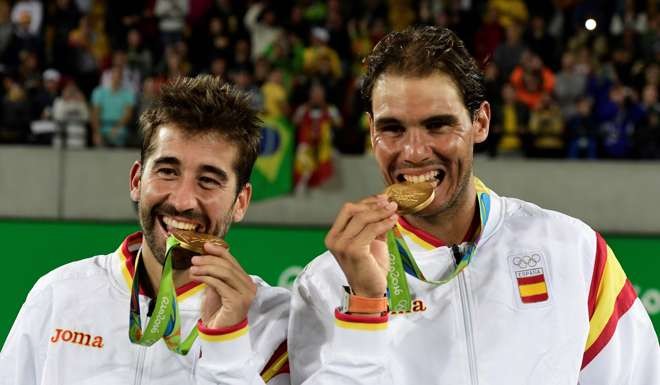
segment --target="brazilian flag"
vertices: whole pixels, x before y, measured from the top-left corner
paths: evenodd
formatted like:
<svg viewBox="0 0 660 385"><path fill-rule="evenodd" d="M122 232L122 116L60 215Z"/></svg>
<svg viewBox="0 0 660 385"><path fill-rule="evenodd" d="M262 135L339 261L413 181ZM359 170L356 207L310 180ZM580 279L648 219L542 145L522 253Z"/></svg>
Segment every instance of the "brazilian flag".
<svg viewBox="0 0 660 385"><path fill-rule="evenodd" d="M260 152L255 164L251 177L253 188L252 200L257 201L290 193L292 189L293 177L293 161L294 129L292 124L284 117L265 117L262 132L262 137L260 145Z"/></svg>

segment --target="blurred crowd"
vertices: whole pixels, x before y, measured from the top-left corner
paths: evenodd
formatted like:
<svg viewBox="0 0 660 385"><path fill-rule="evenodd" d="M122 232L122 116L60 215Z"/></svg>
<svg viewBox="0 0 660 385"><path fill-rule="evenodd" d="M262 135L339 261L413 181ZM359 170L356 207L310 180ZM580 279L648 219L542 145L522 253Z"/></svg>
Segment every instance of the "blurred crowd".
<svg viewBox="0 0 660 385"><path fill-rule="evenodd" d="M357 154L369 151L368 130L359 92L363 68L361 60L387 31L417 24L446 26L457 32L483 68L492 109L491 137L477 149L493 156L580 158L660 158L660 139L658 91L660 76L660 18L656 1L530 0L363 0L353 1L323 0L240 1L224 0L141 0L121 1L99 0L0 0L0 143L63 145L70 147L122 147L138 145L137 119L165 82L178 76L211 73L252 94L253 103L267 117L289 120L294 128L298 152L317 158L334 151ZM317 184L310 171L303 175L304 183ZM592 30L584 26L587 19L593 19Z"/></svg>

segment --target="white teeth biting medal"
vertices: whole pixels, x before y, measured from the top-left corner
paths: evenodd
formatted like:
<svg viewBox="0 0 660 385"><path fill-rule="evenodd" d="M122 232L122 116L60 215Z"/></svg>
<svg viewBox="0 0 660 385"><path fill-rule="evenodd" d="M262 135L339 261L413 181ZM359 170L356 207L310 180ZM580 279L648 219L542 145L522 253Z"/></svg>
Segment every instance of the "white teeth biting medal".
<svg viewBox="0 0 660 385"><path fill-rule="evenodd" d="M401 214L412 214L420 211L430 205L435 196L435 183L428 181L415 183L411 182L396 183L389 186L383 192L388 196L390 200L396 202L398 206L398 212Z"/></svg>

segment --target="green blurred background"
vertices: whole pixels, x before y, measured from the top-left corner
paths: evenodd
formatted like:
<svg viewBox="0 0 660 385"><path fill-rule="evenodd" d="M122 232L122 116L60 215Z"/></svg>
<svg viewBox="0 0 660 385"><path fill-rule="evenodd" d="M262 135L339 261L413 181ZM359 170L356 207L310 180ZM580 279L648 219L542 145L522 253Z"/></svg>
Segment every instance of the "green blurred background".
<svg viewBox="0 0 660 385"><path fill-rule="evenodd" d="M8 300L0 319L0 344L3 344L15 317L28 292L39 277L56 267L68 262L99 254L105 254L115 250L126 235L139 229L136 223L114 223L17 220L0 220L0 231L4 244L3 259L8 262L4 269L7 273L2 281L2 288ZM233 227L227 238L232 247L233 254L239 258L246 271L260 276L273 285L289 286L298 272L309 260L324 250L323 240L326 232L326 228L298 228L237 225ZM606 239L618 257L650 314L657 334L660 329L660 237L605 235Z"/></svg>

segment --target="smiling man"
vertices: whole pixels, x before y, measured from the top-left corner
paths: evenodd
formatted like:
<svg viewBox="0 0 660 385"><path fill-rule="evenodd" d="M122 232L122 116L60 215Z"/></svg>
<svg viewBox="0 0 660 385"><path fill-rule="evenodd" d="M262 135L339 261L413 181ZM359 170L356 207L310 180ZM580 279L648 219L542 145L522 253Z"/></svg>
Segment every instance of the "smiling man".
<svg viewBox="0 0 660 385"><path fill-rule="evenodd" d="M213 77L182 78L166 86L152 105L140 118L143 140L141 158L130 169L130 196L137 204L142 231L128 236L116 252L83 260L61 267L41 278L30 293L15 322L0 355L0 384L119 384L142 383L179 384L289 384L286 342L289 296L285 289L270 287L259 278L247 275L230 251L217 242L202 243L203 250L191 259L175 258L177 245L200 238L223 237L232 223L242 219L248 207L252 192L249 177L258 152L260 123L246 96ZM190 235L184 239L169 238L171 233Z"/></svg>
<svg viewBox="0 0 660 385"><path fill-rule="evenodd" d="M491 114L489 103L484 98L483 74L454 33L444 28L426 27L391 33L378 43L366 60L367 74L363 84L374 154L388 192L343 205L325 240L329 250L309 264L294 284L289 331L292 384L560 384L660 384L660 354L656 336L649 318L611 250L600 235L578 220L517 199L500 197L473 175L473 145L487 139Z"/></svg>

